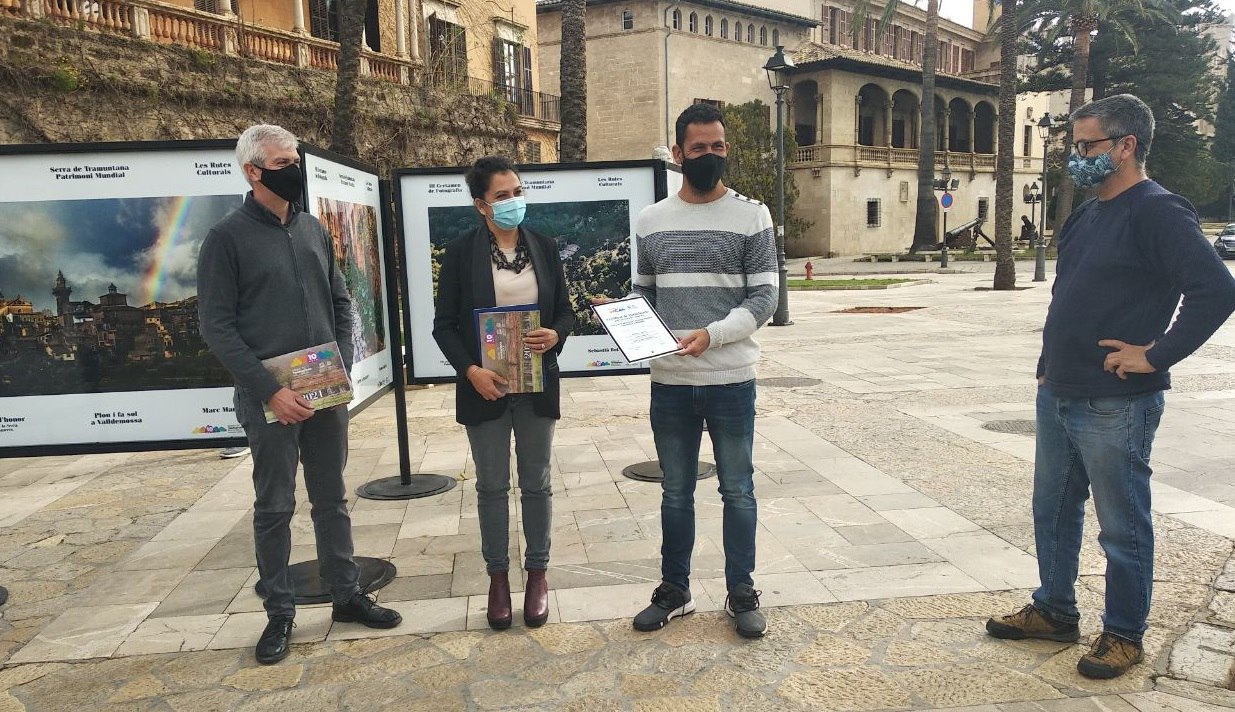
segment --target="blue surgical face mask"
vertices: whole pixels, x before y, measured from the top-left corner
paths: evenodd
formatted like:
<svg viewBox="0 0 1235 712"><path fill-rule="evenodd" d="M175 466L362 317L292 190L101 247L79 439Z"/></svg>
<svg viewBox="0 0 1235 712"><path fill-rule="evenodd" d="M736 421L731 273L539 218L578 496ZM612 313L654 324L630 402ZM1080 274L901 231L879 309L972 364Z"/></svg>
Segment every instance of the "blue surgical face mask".
<svg viewBox="0 0 1235 712"><path fill-rule="evenodd" d="M1068 171L1076 186L1082 188L1091 188L1099 185L1118 170L1120 166L1115 164L1111 154L1116 146L1112 146L1110 150L1097 156L1087 158L1075 153L1070 156L1068 162Z"/></svg>
<svg viewBox="0 0 1235 712"><path fill-rule="evenodd" d="M493 203L487 203L493 210L493 222L499 227L507 230L516 228L523 222L526 212L526 203L524 197L518 196Z"/></svg>

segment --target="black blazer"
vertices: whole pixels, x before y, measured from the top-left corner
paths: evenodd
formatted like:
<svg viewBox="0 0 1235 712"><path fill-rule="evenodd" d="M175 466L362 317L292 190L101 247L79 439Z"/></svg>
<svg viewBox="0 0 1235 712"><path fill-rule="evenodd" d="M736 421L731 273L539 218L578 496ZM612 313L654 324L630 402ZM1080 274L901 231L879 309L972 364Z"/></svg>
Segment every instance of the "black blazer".
<svg viewBox="0 0 1235 712"><path fill-rule="evenodd" d="M472 366L481 364L473 309L496 306L489 232L483 225L472 233L454 240L446 246L440 268L433 333L436 342L457 373L456 396L456 421L465 425L474 425L501 417L508 405L507 397L488 402L472 386L464 374ZM532 396L535 414L543 417L560 418L560 394L558 356L574 323L574 317L558 249L554 240L520 228L520 232L526 239L532 266L536 274L542 326L555 329L559 340L555 348L543 354L545 390Z"/></svg>

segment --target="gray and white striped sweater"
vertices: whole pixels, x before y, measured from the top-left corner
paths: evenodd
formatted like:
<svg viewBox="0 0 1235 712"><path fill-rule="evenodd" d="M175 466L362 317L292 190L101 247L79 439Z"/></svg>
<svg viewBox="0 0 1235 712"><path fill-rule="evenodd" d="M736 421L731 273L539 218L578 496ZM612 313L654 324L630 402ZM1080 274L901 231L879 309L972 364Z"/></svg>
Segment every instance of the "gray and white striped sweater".
<svg viewBox="0 0 1235 712"><path fill-rule="evenodd" d="M767 206L729 190L725 196L705 204L686 203L676 194L644 209L636 220L637 269L633 282L634 293L646 297L679 339L696 329L707 328L711 341L709 349L698 357L667 356L650 362L653 382L674 385L718 385L736 383L754 378L760 349L752 334L771 318L777 304L778 280L773 224Z"/></svg>

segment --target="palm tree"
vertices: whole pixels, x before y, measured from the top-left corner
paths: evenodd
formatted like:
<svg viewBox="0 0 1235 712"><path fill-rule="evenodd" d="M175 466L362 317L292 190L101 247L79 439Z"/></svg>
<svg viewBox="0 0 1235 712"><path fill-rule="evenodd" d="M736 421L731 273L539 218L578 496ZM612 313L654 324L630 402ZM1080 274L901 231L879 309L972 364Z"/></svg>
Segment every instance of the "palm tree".
<svg viewBox="0 0 1235 712"><path fill-rule="evenodd" d="M563 0L561 16L560 77L561 104L560 160L564 162L581 162L587 160L587 125L586 0Z"/></svg>
<svg viewBox="0 0 1235 712"><path fill-rule="evenodd" d="M935 77L939 15L939 0L927 0L927 11L922 68L922 98L920 102L920 126L915 227L910 252L933 248L937 242L937 206L933 188L936 141ZM892 25L900 0L888 0L878 24L875 40L877 46L880 42L884 31ZM865 24L865 18L869 11L870 0L857 0L853 13L852 30L855 44Z"/></svg>
<svg viewBox="0 0 1235 712"><path fill-rule="evenodd" d="M340 49L337 65L336 88L330 148L334 152L354 157L358 155L356 136L357 90L361 65L361 47L364 35L367 0L339 0L339 39Z"/></svg>
<svg viewBox="0 0 1235 712"><path fill-rule="evenodd" d="M1015 262L1012 253L1012 218L1014 194L1014 159L1016 115L1018 27L1016 20L1017 13L1016 0L1002 0L1002 17L1006 18L999 30L1000 52L1000 76L998 130L998 144L996 166L995 232L996 266L993 288L997 290L1010 290L1016 288Z"/></svg>
<svg viewBox="0 0 1235 712"><path fill-rule="evenodd" d="M1133 19L1158 19L1173 23L1173 9L1162 0L1026 0L1017 18L1020 31L1036 30L1043 34L1045 46L1054 46L1065 34L1071 37L1073 50L1069 112L1074 112L1085 103L1092 35L1097 31L1099 24L1108 25L1124 36L1136 51L1140 47L1135 36ZM1065 171L1056 193L1055 225L1060 227L1070 214L1073 206L1074 184ZM1065 146L1070 146L1073 141L1070 123L1065 130Z"/></svg>

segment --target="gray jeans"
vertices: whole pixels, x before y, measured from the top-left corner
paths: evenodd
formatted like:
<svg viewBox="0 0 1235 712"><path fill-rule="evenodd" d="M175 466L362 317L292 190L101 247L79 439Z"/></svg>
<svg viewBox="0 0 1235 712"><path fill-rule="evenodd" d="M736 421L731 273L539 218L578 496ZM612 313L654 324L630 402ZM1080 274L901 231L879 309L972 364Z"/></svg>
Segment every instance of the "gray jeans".
<svg viewBox="0 0 1235 712"><path fill-rule="evenodd" d="M476 483L482 554L489 573L509 571L509 541L510 437L513 429L524 534L526 541L525 568L529 570L548 568L551 537L552 509L550 470L555 419L536 416L530 396L517 394L508 396L510 402L502 417L466 428L477 473Z"/></svg>
<svg viewBox="0 0 1235 712"><path fill-rule="evenodd" d="M291 543L290 523L295 509L295 478L298 461L303 464L306 487L311 506L320 572L336 604L346 602L358 591L359 568L353 559L353 543L343 475L348 453L348 411L344 408L321 411L301 423L285 426L278 423L266 424L260 401L238 390L234 399L238 418L246 433L254 464L253 480L255 489L254 526L256 557L268 616L292 616L295 612L293 583L289 574Z"/></svg>

